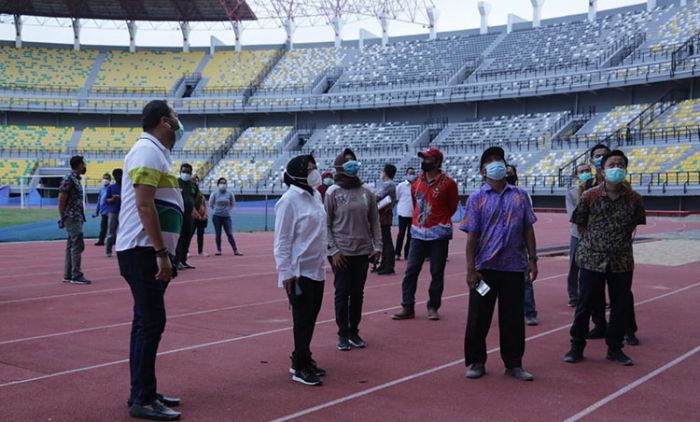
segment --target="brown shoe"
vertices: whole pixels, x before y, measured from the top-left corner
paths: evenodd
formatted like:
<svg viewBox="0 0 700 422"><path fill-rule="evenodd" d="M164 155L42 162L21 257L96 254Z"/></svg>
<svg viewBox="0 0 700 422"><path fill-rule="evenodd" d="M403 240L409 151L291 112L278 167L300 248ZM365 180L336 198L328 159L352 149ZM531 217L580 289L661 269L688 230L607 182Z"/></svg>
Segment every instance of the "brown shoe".
<svg viewBox="0 0 700 422"><path fill-rule="evenodd" d="M415 317L415 313L413 308L405 307L403 307L401 311L397 313L392 315L392 319L395 320L401 320L412 319Z"/></svg>
<svg viewBox="0 0 700 422"><path fill-rule="evenodd" d="M428 310L428 317L427 315L428 320L435 320L433 321L440 320L440 318L441 318L437 310L430 308Z"/></svg>

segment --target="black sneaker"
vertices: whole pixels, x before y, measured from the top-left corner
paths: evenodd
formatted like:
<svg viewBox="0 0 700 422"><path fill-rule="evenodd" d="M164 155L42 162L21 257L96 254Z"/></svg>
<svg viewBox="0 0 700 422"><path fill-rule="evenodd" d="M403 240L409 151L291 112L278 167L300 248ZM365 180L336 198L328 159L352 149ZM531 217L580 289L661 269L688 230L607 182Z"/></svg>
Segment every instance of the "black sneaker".
<svg viewBox="0 0 700 422"><path fill-rule="evenodd" d="M339 337L339 340L337 346L338 350L344 351L348 351L351 350L351 345L349 339L346 337Z"/></svg>
<svg viewBox="0 0 700 422"><path fill-rule="evenodd" d="M158 400L156 400L152 403L147 405L134 404L130 407L129 412L130 416L137 418L143 419L167 421L171 421L180 419L181 415L180 413L171 409Z"/></svg>
<svg viewBox="0 0 700 422"><path fill-rule="evenodd" d="M590 331L588 335L588 339L600 339L605 338L606 334L606 330L602 329L598 327L595 327L594 329Z"/></svg>
<svg viewBox="0 0 700 422"><path fill-rule="evenodd" d="M569 301L567 306L569 307L576 308L577 306L577 301L575 300L571 300Z"/></svg>
<svg viewBox="0 0 700 422"><path fill-rule="evenodd" d="M87 279L82 275L81 276L75 277L70 280L70 283L73 284L83 285L87 285L91 284L91 281Z"/></svg>
<svg viewBox="0 0 700 422"><path fill-rule="evenodd" d="M70 283L71 281L71 277L69 276L64 276L63 278L63 282L66 283Z"/></svg>
<svg viewBox="0 0 700 422"><path fill-rule="evenodd" d="M634 364L633 360L629 357L620 349L608 349L606 359L613 361L618 364L624 366L631 366Z"/></svg>
<svg viewBox="0 0 700 422"><path fill-rule="evenodd" d="M364 348L367 346L365 341L357 334L353 335L351 335L348 339L349 342L352 347L359 348Z"/></svg>
<svg viewBox="0 0 700 422"><path fill-rule="evenodd" d="M639 339L637 338L635 334L624 335L624 343L631 346L638 346L640 343Z"/></svg>
<svg viewBox="0 0 700 422"><path fill-rule="evenodd" d="M186 269L196 269L195 267L185 262L181 265Z"/></svg>
<svg viewBox="0 0 700 422"><path fill-rule="evenodd" d="M564 362L569 363L577 363L583 360L583 349L582 349L578 347L572 347L569 352L567 352L564 358Z"/></svg>
<svg viewBox="0 0 700 422"><path fill-rule="evenodd" d="M296 370L292 376L292 380L306 385L314 386L323 384L320 377L314 372L310 366L299 370Z"/></svg>
<svg viewBox="0 0 700 422"><path fill-rule="evenodd" d="M317 376L321 377L325 376L327 372L325 369L318 367L316 362L312 359L310 365L309 365L311 369ZM290 373L293 374L297 371L293 363L289 370Z"/></svg>

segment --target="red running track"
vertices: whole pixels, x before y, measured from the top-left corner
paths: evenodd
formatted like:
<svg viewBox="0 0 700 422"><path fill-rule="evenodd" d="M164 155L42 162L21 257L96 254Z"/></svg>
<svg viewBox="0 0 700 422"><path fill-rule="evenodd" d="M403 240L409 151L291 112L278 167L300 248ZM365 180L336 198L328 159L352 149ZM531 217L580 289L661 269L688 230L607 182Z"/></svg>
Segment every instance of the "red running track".
<svg viewBox="0 0 700 422"><path fill-rule="evenodd" d="M316 361L329 371L323 387L307 387L292 382L287 371L292 343L290 314L285 295L276 288L271 233L236 235L245 257L222 256L190 259L197 269L183 272L167 291L168 323L158 358L159 391L183 397L183 419L193 421L326 420L529 420L694 420L699 412L697 380L700 376L700 339L697 328L697 304L700 300L700 262L676 267L637 265L634 287L641 345L625 349L637 362L634 367L619 367L605 360L605 345L600 341L590 342L584 362L572 366L561 361L568 348L568 329L573 313L566 305L567 258L545 257L540 261L540 278L535 287L541 325L528 328L524 366L536 376L534 383L524 383L505 377L499 355L497 321L487 340L490 348L487 376L479 380L465 380L462 352L468 293L465 285L464 234L457 233L450 247L441 322L427 321L424 308L428 282L427 266L419 281L417 319L393 322L389 315L399 309L401 280L405 262L398 262L396 276L369 276L361 331L369 346L365 350L337 351L331 285L329 281L312 347ZM94 282L90 287L62 284L63 242L0 244L0 388L0 421L128 421L126 402L129 381L127 358L132 301L126 284L118 275L116 259L103 258L101 249L88 244L83 269ZM536 229L540 248L568 245L568 228L563 214L541 214ZM677 219L651 218L640 234L700 229L700 224ZM207 237L206 247L213 250L213 239Z"/></svg>

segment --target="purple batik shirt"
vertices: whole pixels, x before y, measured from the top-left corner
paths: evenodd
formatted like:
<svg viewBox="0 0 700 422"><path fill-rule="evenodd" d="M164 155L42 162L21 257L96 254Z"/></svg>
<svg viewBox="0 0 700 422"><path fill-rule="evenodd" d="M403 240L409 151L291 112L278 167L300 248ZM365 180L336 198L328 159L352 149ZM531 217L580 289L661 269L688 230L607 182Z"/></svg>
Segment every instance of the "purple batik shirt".
<svg viewBox="0 0 700 422"><path fill-rule="evenodd" d="M526 229L537 221L528 195L524 189L509 184L500 194L486 183L480 190L469 196L466 211L460 229L465 232L479 234L479 240L476 250L476 269L519 272L525 271L528 264L524 234Z"/></svg>

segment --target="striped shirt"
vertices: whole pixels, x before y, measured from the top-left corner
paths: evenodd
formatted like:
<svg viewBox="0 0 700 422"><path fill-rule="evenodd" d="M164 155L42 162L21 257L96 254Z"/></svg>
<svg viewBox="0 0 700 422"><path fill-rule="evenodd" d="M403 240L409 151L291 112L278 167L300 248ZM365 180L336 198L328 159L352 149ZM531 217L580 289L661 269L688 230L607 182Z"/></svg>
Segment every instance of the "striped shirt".
<svg viewBox="0 0 700 422"><path fill-rule="evenodd" d="M153 136L144 132L126 156L124 166L124 173L122 183L122 197L116 248L118 252L138 247L154 247L143 228L137 209L134 185L144 185L156 187L155 203L159 219L163 240L170 253L174 254L182 225L184 206L177 179L174 175L170 174L172 163L169 151Z"/></svg>

